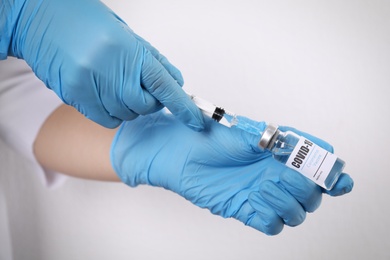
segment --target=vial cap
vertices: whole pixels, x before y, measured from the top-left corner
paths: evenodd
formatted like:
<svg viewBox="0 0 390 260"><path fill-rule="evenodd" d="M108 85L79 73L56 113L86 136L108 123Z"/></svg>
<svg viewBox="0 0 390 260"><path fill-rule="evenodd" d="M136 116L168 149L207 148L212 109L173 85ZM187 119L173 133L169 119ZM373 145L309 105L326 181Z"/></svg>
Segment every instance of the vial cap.
<svg viewBox="0 0 390 260"><path fill-rule="evenodd" d="M266 149L268 146L274 135L277 131L278 129L278 125L268 124L261 137L259 143L259 147L263 149Z"/></svg>

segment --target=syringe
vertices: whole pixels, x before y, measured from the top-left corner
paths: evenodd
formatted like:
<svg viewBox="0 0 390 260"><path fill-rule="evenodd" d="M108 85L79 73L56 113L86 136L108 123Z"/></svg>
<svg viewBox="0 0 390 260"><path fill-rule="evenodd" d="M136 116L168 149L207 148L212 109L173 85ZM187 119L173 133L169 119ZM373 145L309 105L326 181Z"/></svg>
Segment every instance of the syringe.
<svg viewBox="0 0 390 260"><path fill-rule="evenodd" d="M232 127L236 127L242 130L255 135L261 135L266 127L266 123L258 123L254 124L254 121L242 116L239 116L224 109L224 108L217 106L212 103L194 95L188 94L189 96L200 110L204 113L203 114L213 119L217 122L225 126L230 128Z"/></svg>

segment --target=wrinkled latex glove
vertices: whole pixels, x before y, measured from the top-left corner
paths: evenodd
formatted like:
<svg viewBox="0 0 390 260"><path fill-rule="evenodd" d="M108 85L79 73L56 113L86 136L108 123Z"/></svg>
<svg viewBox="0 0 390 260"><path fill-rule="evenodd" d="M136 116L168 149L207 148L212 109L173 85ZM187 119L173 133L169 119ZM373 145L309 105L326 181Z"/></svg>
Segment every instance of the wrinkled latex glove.
<svg viewBox="0 0 390 260"><path fill-rule="evenodd" d="M180 120L189 126L197 130L203 129L203 118L199 110L187 96L181 88L183 79L179 70L169 63L167 59L147 42L133 32L126 24L101 2L97 0L5 0L0 3L0 59L4 59L8 56L15 56L25 60L30 66L38 77L66 103L72 105L87 117L104 126L112 128L119 125L122 120L132 120L138 116L154 112L165 106Z"/></svg>
<svg viewBox="0 0 390 260"><path fill-rule="evenodd" d="M195 132L188 129L174 119L172 115L160 112L154 114L138 118L133 121L123 123L114 139L111 150L111 160L115 170L122 181L131 186L142 184L162 187L178 194L200 207L209 209L212 213L227 218L234 218L258 230L270 235L279 234L285 225L294 226L301 224L304 220L307 212L312 212L319 207L324 190L305 177L274 160L269 152L262 152L257 146L260 136L250 134L234 128L228 128L207 119L204 132ZM329 193L333 195L341 195L352 190L353 180L346 174L342 174L335 186ZM299 132L327 149L331 149L330 145L314 137ZM265 123L252 122L260 129L264 129Z"/></svg>

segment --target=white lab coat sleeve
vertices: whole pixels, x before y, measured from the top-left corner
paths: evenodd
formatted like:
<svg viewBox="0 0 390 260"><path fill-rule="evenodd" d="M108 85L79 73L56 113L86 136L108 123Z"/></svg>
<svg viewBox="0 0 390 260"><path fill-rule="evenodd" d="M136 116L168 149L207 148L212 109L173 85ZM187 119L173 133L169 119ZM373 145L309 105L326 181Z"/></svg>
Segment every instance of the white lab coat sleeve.
<svg viewBox="0 0 390 260"><path fill-rule="evenodd" d="M0 61L0 137L7 144L22 156L28 159L33 163L32 172L35 172L48 187L54 187L60 185L66 177L61 174L46 170L40 166L35 157L33 151L33 145L36 137L41 127L47 118L62 102L55 94L54 92L46 88L44 84L38 79L27 64L23 60L19 60L15 58L7 58L9 59Z"/></svg>

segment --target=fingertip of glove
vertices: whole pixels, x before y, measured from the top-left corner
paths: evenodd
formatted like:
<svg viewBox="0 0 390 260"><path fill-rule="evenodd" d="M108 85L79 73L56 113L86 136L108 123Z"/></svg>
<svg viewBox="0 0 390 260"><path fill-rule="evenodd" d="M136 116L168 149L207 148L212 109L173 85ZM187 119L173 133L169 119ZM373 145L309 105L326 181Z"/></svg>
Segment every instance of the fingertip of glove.
<svg viewBox="0 0 390 260"><path fill-rule="evenodd" d="M248 198L250 204L256 212L254 214L245 225L251 226L251 227L262 232L268 236L273 236L279 234L284 229L284 224L280 218L275 211L270 208L270 207L264 200L259 192L252 192Z"/></svg>
<svg viewBox="0 0 390 260"><path fill-rule="evenodd" d="M181 121L191 129L195 131L200 132L204 130L205 128L205 121L203 115L199 109L190 101L189 106L184 107L184 113L179 113L174 116L178 116L180 121Z"/></svg>
<svg viewBox="0 0 390 260"><path fill-rule="evenodd" d="M119 126L123 121L115 117L113 117L107 114L108 115L102 116L95 116L83 113L85 117L104 127L108 128L113 129Z"/></svg>
<svg viewBox="0 0 390 260"><path fill-rule="evenodd" d="M326 193L333 197L338 196L340 196L348 193L352 191L354 186L354 182L352 178L347 174L343 173L339 178L332 190L326 191Z"/></svg>
<svg viewBox="0 0 390 260"><path fill-rule="evenodd" d="M190 120L185 120L184 123L191 129L197 132L200 132L204 130L205 128L205 123L203 117L198 118L200 117L196 116L192 116Z"/></svg>
<svg viewBox="0 0 390 260"><path fill-rule="evenodd" d="M277 218L277 221L265 218L265 219L261 217L259 213L255 213L254 215L245 225L249 226L263 233L268 236L273 236L277 235L282 232L283 228L284 228L284 224Z"/></svg>
<svg viewBox="0 0 390 260"><path fill-rule="evenodd" d="M204 129L204 127L197 125L188 124L187 126L192 130L198 132L202 132Z"/></svg>

